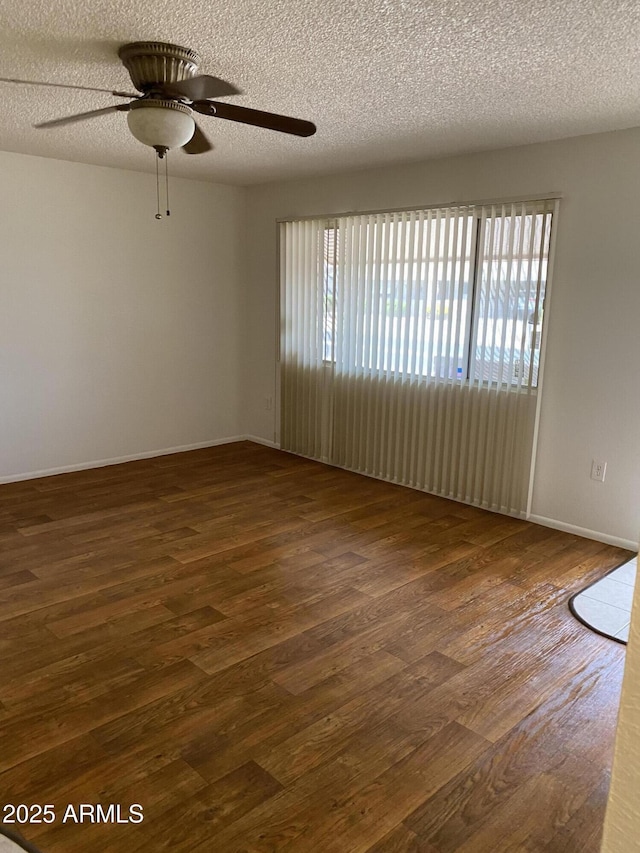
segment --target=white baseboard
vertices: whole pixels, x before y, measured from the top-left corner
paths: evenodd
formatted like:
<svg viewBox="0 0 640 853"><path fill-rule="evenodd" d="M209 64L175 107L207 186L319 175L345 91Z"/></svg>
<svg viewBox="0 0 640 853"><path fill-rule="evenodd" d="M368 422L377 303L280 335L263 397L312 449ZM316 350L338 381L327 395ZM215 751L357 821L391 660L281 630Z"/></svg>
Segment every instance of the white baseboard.
<svg viewBox="0 0 640 853"><path fill-rule="evenodd" d="M76 464L4 476L0 476L0 484L4 484L51 476L59 474L109 466L143 459L157 457L246 440L261 441L263 440L240 436L229 437L173 447L141 452L124 456L98 460L94 460Z"/></svg>
<svg viewBox="0 0 640 853"><path fill-rule="evenodd" d="M275 449L280 449L279 443L272 441L256 436L250 435L246 435L242 439L249 441Z"/></svg>
<svg viewBox="0 0 640 853"><path fill-rule="evenodd" d="M536 515L529 515L528 520L543 526L569 533L579 536L630 550L636 552L638 551L638 542L631 540L613 536L605 533L580 527L560 521Z"/></svg>

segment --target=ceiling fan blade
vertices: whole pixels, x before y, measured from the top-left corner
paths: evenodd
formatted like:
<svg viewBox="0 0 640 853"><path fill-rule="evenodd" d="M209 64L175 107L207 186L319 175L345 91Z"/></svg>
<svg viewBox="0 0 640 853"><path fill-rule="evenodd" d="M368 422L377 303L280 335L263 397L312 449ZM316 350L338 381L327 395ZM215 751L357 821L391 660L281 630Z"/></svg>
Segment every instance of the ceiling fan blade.
<svg viewBox="0 0 640 853"><path fill-rule="evenodd" d="M40 129L61 126L117 111L129 111L130 104L119 104L104 108L85 112L65 117L35 124L34 127Z"/></svg>
<svg viewBox="0 0 640 853"><path fill-rule="evenodd" d="M38 81L25 80L12 78L0 78L0 82L60 88L86 91L107 93L117 97L134 98L138 98L139 94L135 94L107 89L96 88L84 86Z"/></svg>
<svg viewBox="0 0 640 853"><path fill-rule="evenodd" d="M186 98L190 100L198 100L228 96L242 93L234 85L220 78L208 75L200 75L177 82L164 84L161 88L162 93L170 97Z"/></svg>
<svg viewBox="0 0 640 853"><path fill-rule="evenodd" d="M204 153L213 149L213 145L209 141L196 122L195 131L190 141L183 146L183 150L188 154L197 154Z"/></svg>
<svg viewBox="0 0 640 853"><path fill-rule="evenodd" d="M193 109L203 114L295 135L305 137L315 134L316 126L311 122L295 118L226 103L206 101L199 101L192 104Z"/></svg>

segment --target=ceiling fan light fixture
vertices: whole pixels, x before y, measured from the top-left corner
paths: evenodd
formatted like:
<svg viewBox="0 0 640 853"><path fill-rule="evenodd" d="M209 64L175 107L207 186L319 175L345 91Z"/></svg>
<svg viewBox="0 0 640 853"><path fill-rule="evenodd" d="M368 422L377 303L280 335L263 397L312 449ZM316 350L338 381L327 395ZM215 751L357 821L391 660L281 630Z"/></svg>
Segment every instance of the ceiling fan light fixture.
<svg viewBox="0 0 640 853"><path fill-rule="evenodd" d="M131 103L127 118L129 128L133 136L142 143L156 149L171 149L181 147L190 141L195 131L195 122L192 116L192 110L187 105L174 101L147 98Z"/></svg>

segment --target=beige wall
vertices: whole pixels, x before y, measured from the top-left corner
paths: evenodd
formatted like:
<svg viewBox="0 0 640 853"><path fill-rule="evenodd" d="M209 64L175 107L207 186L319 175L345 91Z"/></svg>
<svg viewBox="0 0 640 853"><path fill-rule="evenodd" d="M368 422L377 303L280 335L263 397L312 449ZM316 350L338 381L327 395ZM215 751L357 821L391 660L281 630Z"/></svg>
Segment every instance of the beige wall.
<svg viewBox="0 0 640 853"><path fill-rule="evenodd" d="M248 238L247 322L244 352L244 419L246 432L272 441L276 435L276 413L265 408L265 399L276 392L276 218L284 217L532 195L555 191L563 193L557 237L557 252L548 328L547 368L533 501L533 517L633 547L640 527L640 443L637 439L640 399L636 392L640 348L636 329L640 308L640 246L637 207L640 196L640 128L461 157L341 175L258 186L248 189ZM589 478L593 457L608 462L606 482L600 485Z"/></svg>
<svg viewBox="0 0 640 853"><path fill-rule="evenodd" d="M218 440L240 434L240 335L245 190L175 179L170 183L172 215L169 220L155 221L155 176L0 152L0 479Z"/></svg>
<svg viewBox="0 0 640 853"><path fill-rule="evenodd" d="M640 848L640 582L635 588L629 644L627 648L624 677L616 738L614 761L603 836L602 853L636 853Z"/></svg>

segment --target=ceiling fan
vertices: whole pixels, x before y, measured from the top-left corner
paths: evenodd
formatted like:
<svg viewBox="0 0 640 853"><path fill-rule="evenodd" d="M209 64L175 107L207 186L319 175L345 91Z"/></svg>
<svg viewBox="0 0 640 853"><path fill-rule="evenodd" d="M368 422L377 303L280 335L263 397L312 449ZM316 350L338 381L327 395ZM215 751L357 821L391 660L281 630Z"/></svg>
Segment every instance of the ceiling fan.
<svg viewBox="0 0 640 853"><path fill-rule="evenodd" d="M102 108L36 124L35 128L52 128L115 112L127 112L128 126L133 136L142 143L155 149L161 159L170 148L182 148L187 154L199 154L208 151L213 147L193 118L194 113L242 123L303 137L312 136L316 131L315 125L309 121L217 101L218 98L241 93L234 85L218 77L197 74L200 58L194 50L169 43L157 42L136 42L122 45L118 54L139 94L54 83L37 83L41 85L110 93L114 97L132 99L127 103L120 103ZM30 83L35 82L0 77L1 82Z"/></svg>

